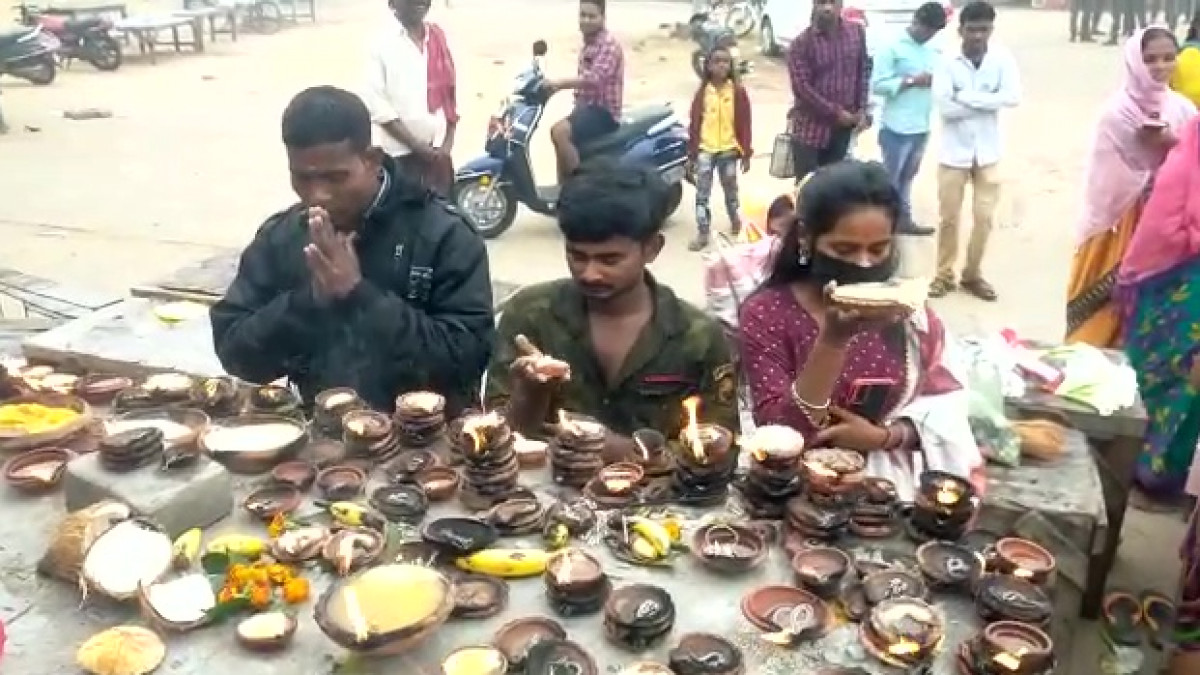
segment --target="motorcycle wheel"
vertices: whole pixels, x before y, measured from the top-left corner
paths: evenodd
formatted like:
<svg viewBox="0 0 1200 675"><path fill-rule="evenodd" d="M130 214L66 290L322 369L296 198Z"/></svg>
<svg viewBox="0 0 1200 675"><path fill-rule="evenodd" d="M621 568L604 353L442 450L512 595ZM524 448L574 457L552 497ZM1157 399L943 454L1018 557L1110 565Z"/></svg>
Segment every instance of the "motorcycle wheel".
<svg viewBox="0 0 1200 675"><path fill-rule="evenodd" d="M725 27L733 31L738 38L743 38L748 36L754 31L756 22L754 13L751 7L747 4L739 4L731 7L725 18L724 23Z"/></svg>
<svg viewBox="0 0 1200 675"><path fill-rule="evenodd" d="M47 53L36 57L10 70L11 74L22 78L36 85L49 85L55 80L58 68L54 53Z"/></svg>
<svg viewBox="0 0 1200 675"><path fill-rule="evenodd" d="M706 57L702 50L698 49L692 53L691 62L693 70L697 77L703 80L705 76L705 63Z"/></svg>
<svg viewBox="0 0 1200 675"><path fill-rule="evenodd" d="M246 20L247 27L256 32L263 34L274 34L282 28L283 20L283 11L279 3L272 0L262 0L256 2L249 8Z"/></svg>
<svg viewBox="0 0 1200 675"><path fill-rule="evenodd" d="M123 52L120 43L110 35L99 35L84 38L82 47L87 61L97 69L101 71L115 71L121 66L123 59Z"/></svg>
<svg viewBox="0 0 1200 675"><path fill-rule="evenodd" d="M460 181L456 181L451 191L451 201L485 239L494 239L501 235L514 224L517 211L517 198L508 184L493 185L479 177L471 177Z"/></svg>

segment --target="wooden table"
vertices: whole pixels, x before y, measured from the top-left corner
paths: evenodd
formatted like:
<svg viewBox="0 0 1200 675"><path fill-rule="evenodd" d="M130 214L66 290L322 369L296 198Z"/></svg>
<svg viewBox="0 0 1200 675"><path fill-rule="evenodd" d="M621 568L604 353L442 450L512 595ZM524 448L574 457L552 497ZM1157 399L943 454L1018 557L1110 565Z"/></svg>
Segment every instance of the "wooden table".
<svg viewBox="0 0 1200 675"><path fill-rule="evenodd" d="M92 313L101 308L121 302L121 296L80 288L74 288L8 268L0 268L0 317L37 317L56 320L75 319ZM15 307L17 311L9 311L6 307Z"/></svg>
<svg viewBox="0 0 1200 675"><path fill-rule="evenodd" d="M171 13L174 15L193 19L199 23L201 32L206 23L209 30L209 41L216 42L218 34L228 34L235 43L238 38L238 8L231 6L214 6L190 9L178 10Z"/></svg>
<svg viewBox="0 0 1200 675"><path fill-rule="evenodd" d="M202 19L172 14L158 15L135 15L116 21L114 28L136 38L140 53L148 55L151 64L157 64L157 46L173 46L175 52L182 52L184 47L190 47L197 53L202 53L205 48L204 33ZM167 41L160 41L159 36L165 31L170 31L171 39ZM190 30L190 39L184 39L179 31L184 28Z"/></svg>
<svg viewBox="0 0 1200 675"><path fill-rule="evenodd" d="M1098 534L1099 539L1089 562L1087 587L1085 592L1082 611L1085 618L1094 619L1098 617L1107 579L1115 561L1137 461L1143 447L1143 436L1146 426L1146 411L1139 398L1133 406L1106 416L1087 406L1042 392L1031 391L1024 397L1007 401L1010 414L1014 416L1047 414L1065 419L1067 423L1087 436L1101 477L1108 526ZM1114 363L1128 364L1124 354L1117 351L1105 350Z"/></svg>

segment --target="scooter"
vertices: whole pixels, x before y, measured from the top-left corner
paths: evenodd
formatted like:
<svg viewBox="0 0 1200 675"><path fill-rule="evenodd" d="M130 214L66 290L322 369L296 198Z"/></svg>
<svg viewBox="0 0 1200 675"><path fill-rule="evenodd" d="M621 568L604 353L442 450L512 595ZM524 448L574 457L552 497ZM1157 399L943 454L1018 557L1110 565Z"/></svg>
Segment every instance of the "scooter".
<svg viewBox="0 0 1200 675"><path fill-rule="evenodd" d="M542 215L554 215L559 186L539 186L534 179L529 152L532 137L542 119L550 95L546 91L542 61L547 51L546 43L540 40L534 43L532 65L517 76L512 95L504 100L499 111L489 122L484 154L457 169L451 196L460 211L468 217L483 237L489 239L500 237L515 221L518 203ZM687 131L668 103L638 109L623 117L617 130L578 148L583 161L603 156L616 157L623 164L648 166L657 169L668 186L661 212L668 217L681 203L687 151Z"/></svg>
<svg viewBox="0 0 1200 675"><path fill-rule="evenodd" d="M57 54L66 62L75 59L86 61L101 71L113 71L119 68L123 59L122 47L119 41L112 36L113 23L109 19L98 17L71 19L63 16L43 14L35 5L23 4L16 6L20 14L20 23L25 26L34 27L38 26L57 37L62 44Z"/></svg>
<svg viewBox="0 0 1200 675"><path fill-rule="evenodd" d="M37 85L48 85L54 81L58 69L55 55L61 44L57 37L38 26L33 28L27 27L0 32L0 76L5 74L19 77Z"/></svg>
<svg viewBox="0 0 1200 675"><path fill-rule="evenodd" d="M747 37L753 32L762 14L765 0L713 0L710 4L710 8L708 12L714 20L732 31L739 38Z"/></svg>
<svg viewBox="0 0 1200 675"><path fill-rule="evenodd" d="M691 63L695 74L703 80L707 56L715 47L724 47L730 54L735 71L740 75L746 75L753 71L753 62L740 58L740 52L734 31L718 22L709 13L699 13L692 16L688 23L690 35L697 48L692 52Z"/></svg>

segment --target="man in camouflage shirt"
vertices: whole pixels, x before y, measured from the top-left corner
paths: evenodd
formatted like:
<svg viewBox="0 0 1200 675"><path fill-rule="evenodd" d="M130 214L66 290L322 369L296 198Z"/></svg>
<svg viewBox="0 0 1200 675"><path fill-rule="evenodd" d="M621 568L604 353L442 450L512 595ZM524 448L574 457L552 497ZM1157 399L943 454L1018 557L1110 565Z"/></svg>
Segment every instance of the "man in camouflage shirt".
<svg viewBox="0 0 1200 675"><path fill-rule="evenodd" d="M611 430L607 458L626 457L636 449L629 435L641 428L654 428L670 438L677 437L686 420L683 400L699 396L699 419L738 431L737 389L729 345L718 323L653 279L646 269L663 248L661 194L665 187L657 175L637 169L608 166L585 167L564 186L557 207L571 277L524 288L507 302L499 322L497 343L489 368L486 397L490 408L504 405L511 394L512 378L526 376L512 365L520 355L515 338L522 334L543 353L569 363L571 373L558 400L552 402L551 418L558 408L595 417Z"/></svg>

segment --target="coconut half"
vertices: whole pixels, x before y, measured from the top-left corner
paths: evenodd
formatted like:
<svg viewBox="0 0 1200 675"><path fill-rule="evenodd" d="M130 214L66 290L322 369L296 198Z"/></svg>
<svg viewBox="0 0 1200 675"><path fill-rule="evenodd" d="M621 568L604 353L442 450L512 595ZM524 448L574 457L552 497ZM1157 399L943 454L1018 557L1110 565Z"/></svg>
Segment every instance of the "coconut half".
<svg viewBox="0 0 1200 675"><path fill-rule="evenodd" d="M254 615L241 621L236 628L236 636L240 644L245 648L258 651L270 651L285 648L289 643L297 628L298 621L292 616L281 611L272 611Z"/></svg>
<svg viewBox="0 0 1200 675"><path fill-rule="evenodd" d="M50 545L38 564L38 573L74 584L79 580L84 557L94 541L116 523L130 518L132 514L131 508L121 502L103 501L67 514L59 523L52 534Z"/></svg>
<svg viewBox="0 0 1200 675"><path fill-rule="evenodd" d="M119 626L101 632L88 639L77 651L76 660L81 669L92 675L146 675L157 669L165 659L166 647L160 638L150 630L135 626Z"/></svg>
<svg viewBox="0 0 1200 675"><path fill-rule="evenodd" d="M96 538L85 554L81 572L81 588L94 590L115 600L128 600L137 596L140 586L152 584L165 576L172 567L174 555L171 539L158 527L146 520L135 518L118 523Z"/></svg>
<svg viewBox="0 0 1200 675"><path fill-rule="evenodd" d="M166 629L178 631L185 631L199 626L206 622L210 611L216 606L217 598L210 580L205 574L192 573L170 579L144 584L139 587L139 601L144 612L149 619L156 622Z"/></svg>

